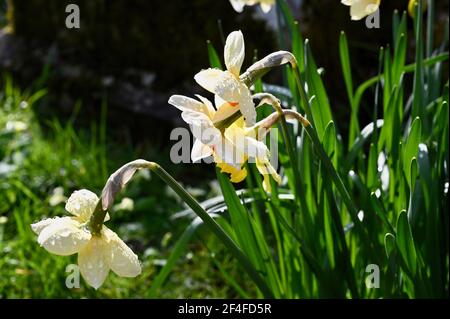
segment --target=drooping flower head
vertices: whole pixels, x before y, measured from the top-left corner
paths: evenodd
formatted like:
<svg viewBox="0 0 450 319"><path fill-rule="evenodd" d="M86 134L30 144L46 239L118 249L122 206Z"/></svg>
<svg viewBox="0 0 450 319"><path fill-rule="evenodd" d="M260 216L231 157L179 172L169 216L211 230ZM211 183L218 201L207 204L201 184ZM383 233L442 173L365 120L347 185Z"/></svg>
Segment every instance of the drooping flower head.
<svg viewBox="0 0 450 319"><path fill-rule="evenodd" d="M377 11L380 5L381 0L341 0L341 3L345 5L350 6L350 11L351 19L354 20L360 20L369 15L372 14Z"/></svg>
<svg viewBox="0 0 450 319"><path fill-rule="evenodd" d="M78 253L78 264L81 274L88 284L97 289L102 285L110 270L123 277L135 277L141 273L141 267L137 255L119 238L115 232L103 225L99 234L92 234L88 226L88 223L97 205L99 200L96 194L88 190L83 189L75 192L71 195L66 204L65 208L72 216L48 218L31 225L32 229L38 236L38 243L48 251L54 254L64 256L70 255ZM109 221L108 213L103 221Z"/></svg>

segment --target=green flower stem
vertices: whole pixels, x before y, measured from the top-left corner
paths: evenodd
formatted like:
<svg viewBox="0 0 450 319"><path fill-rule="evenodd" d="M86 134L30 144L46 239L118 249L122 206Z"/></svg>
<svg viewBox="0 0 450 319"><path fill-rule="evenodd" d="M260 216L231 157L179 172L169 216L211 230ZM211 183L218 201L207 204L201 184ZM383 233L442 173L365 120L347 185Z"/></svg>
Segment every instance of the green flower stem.
<svg viewBox="0 0 450 319"><path fill-rule="evenodd" d="M273 295L270 289L247 257L231 238L223 229L201 206L177 181L158 164L153 162L142 161L139 169L145 168L149 169L157 175L170 187L178 194L181 198L203 221L225 245L238 260L258 287L263 294L265 298L273 298ZM106 212L107 211L102 209L101 198L97 205L89 224L92 232L98 234L101 229Z"/></svg>
<svg viewBox="0 0 450 319"><path fill-rule="evenodd" d="M155 173L175 191L183 200L203 221L227 247L239 261L266 298L273 298L273 294L265 282L258 273L247 257L231 238L223 229L201 206L178 182L159 165L155 163L150 163L149 168Z"/></svg>
<svg viewBox="0 0 450 319"><path fill-rule="evenodd" d="M100 198L95 208L93 213L92 213L90 221L88 222L88 226L90 231L92 235L96 236L100 236L100 234L103 224L107 211L102 209L102 202L101 198Z"/></svg>

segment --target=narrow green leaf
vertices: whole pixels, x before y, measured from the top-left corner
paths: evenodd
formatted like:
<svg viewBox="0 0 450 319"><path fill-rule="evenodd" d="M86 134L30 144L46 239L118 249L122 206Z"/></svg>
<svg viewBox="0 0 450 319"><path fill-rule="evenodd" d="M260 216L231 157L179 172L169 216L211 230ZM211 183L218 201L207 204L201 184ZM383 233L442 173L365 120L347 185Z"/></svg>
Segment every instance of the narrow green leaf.
<svg viewBox="0 0 450 319"><path fill-rule="evenodd" d="M313 118L313 122L316 128L320 140L322 140L326 125L333 120L328 99L322 79L318 72L317 66L314 60L308 41L305 41L305 47L306 59L305 63L306 81L308 84L308 95L310 99L314 96L316 98L311 100L311 110Z"/></svg>
<svg viewBox="0 0 450 319"><path fill-rule="evenodd" d="M222 69L222 64L218 54L211 42L208 39L207 44L208 54L210 66L214 68L217 68Z"/></svg>
<svg viewBox="0 0 450 319"><path fill-rule="evenodd" d="M406 265L408 274L414 277L416 273L417 269L417 256L411 229L408 219L406 211L402 211L398 217L397 226L396 244L401 256L403 261Z"/></svg>
<svg viewBox="0 0 450 319"><path fill-rule="evenodd" d="M411 174L410 176L411 168L411 161L413 157L417 157L419 148L419 144L421 141L421 120L417 117L412 123L410 132L403 149L403 169L409 186L411 189Z"/></svg>
<svg viewBox="0 0 450 319"><path fill-rule="evenodd" d="M386 254L388 258L390 257L396 246L396 240L394 235L390 233L386 233L385 236L384 241Z"/></svg>
<svg viewBox="0 0 450 319"><path fill-rule="evenodd" d="M347 93L351 108L353 109L353 87L351 70L347 39L344 31L341 31L340 38L339 46L341 63L342 70L344 78L347 91Z"/></svg>

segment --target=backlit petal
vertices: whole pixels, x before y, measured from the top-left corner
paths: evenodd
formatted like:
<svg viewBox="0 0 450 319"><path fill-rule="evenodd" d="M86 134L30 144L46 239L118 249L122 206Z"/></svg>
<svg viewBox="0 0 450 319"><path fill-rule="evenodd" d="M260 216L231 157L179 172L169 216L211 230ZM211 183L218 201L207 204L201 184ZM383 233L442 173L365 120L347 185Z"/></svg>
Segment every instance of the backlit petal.
<svg viewBox="0 0 450 319"><path fill-rule="evenodd" d="M72 193L67 202L65 208L68 212L78 217L83 221L87 221L90 217L94 210L99 200L96 194L90 191L85 189L81 189L76 191Z"/></svg>
<svg viewBox="0 0 450 319"><path fill-rule="evenodd" d="M354 20L359 20L377 11L380 4L380 0L356 0L358 1L354 1L351 5L350 11L351 19Z"/></svg>
<svg viewBox="0 0 450 319"><path fill-rule="evenodd" d="M230 0L230 2L234 10L240 13L241 12L242 12L245 5L244 1L240 0Z"/></svg>
<svg viewBox="0 0 450 319"><path fill-rule="evenodd" d="M224 56L225 64L227 68L235 77L239 77L240 70L245 56L245 47L243 35L241 31L234 31L228 35L224 49Z"/></svg>
<svg viewBox="0 0 450 319"><path fill-rule="evenodd" d="M219 130L215 128L209 117L204 114L195 112L186 111L181 114L184 121L189 124L193 135L197 139L198 139L204 144L209 145L213 145L217 143L221 140L221 134Z"/></svg>
<svg viewBox="0 0 450 319"><path fill-rule="evenodd" d="M218 95L224 100L228 102L238 102L240 94L240 87L241 83L233 74L227 71L222 71L218 69L211 69L203 70L196 74L194 78L198 84L210 92Z"/></svg>
<svg viewBox="0 0 450 319"><path fill-rule="evenodd" d="M183 111L192 111L196 112L205 113L208 115L208 111L207 107L203 103L192 98L180 95L172 95L169 99L168 103L174 106L180 110Z"/></svg>
<svg viewBox="0 0 450 319"><path fill-rule="evenodd" d="M61 218L59 217L53 217L55 218L50 218L44 219L38 222L31 225L32 230L38 235L42 232L43 229L51 224L57 220Z"/></svg>
<svg viewBox="0 0 450 319"><path fill-rule="evenodd" d="M58 255L70 255L76 253L85 246L91 238L91 234L86 230L82 226L75 218L69 217L62 217L64 218L53 219L46 227L42 228L38 237L38 243L51 253Z"/></svg>
<svg viewBox="0 0 450 319"><path fill-rule="evenodd" d="M109 255L104 253L108 250L106 240L100 237L94 236L84 248L79 252L78 257L78 263L80 271L83 277L89 285L97 289L102 285L107 276L109 272L109 266L106 257Z"/></svg>
<svg viewBox="0 0 450 319"><path fill-rule="evenodd" d="M213 123L217 123L221 121L226 119L235 113L239 111L239 103L231 104L227 102L225 102L218 107L217 111L212 119Z"/></svg>
<svg viewBox="0 0 450 319"><path fill-rule="evenodd" d="M212 151L210 147L202 143L200 140L196 139L193 145L191 153L191 158L193 162L196 162L204 158L208 157L212 155Z"/></svg>
<svg viewBox="0 0 450 319"><path fill-rule="evenodd" d="M249 89L245 85L241 83L239 92L240 92L239 104L239 108L244 118L247 127L253 126L256 122L256 118L257 114L256 111L255 106L251 97L251 93Z"/></svg>
<svg viewBox="0 0 450 319"><path fill-rule="evenodd" d="M124 277L135 277L141 273L141 266L137 256L117 235L116 233L105 227L103 231L107 244L105 251L106 256L105 256L110 268L118 275Z"/></svg>

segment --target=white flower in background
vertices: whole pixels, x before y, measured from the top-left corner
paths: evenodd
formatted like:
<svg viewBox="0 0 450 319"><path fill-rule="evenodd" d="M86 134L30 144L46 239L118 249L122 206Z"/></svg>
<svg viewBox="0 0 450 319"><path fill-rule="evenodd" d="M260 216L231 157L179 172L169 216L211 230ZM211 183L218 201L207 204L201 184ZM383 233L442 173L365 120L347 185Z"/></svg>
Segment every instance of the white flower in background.
<svg viewBox="0 0 450 319"><path fill-rule="evenodd" d="M235 11L239 12L239 13L243 11L244 6L251 6L259 3L261 8L264 13L268 13L271 9L274 4L275 4L275 0L230 0L230 2L233 7Z"/></svg>
<svg viewBox="0 0 450 319"><path fill-rule="evenodd" d="M122 210L123 211L133 211L134 209L134 200L128 197L124 197L121 201L121 202L113 206L114 211Z"/></svg>
<svg viewBox="0 0 450 319"><path fill-rule="evenodd" d="M5 224L7 223L8 219L6 216L0 216L0 225Z"/></svg>
<svg viewBox="0 0 450 319"><path fill-rule="evenodd" d="M224 59L227 70L223 71L215 68L211 68L203 70L196 74L194 78L198 84L207 90L216 95L215 99L216 105L218 109L213 121L217 122L225 119L239 110L242 114L245 120L246 126L251 126L255 124L256 120L256 113L255 106L252 100L250 90L239 78L241 67L243 63L245 55L245 47L243 35L241 31L234 31L227 36L224 52Z"/></svg>
<svg viewBox="0 0 450 319"><path fill-rule="evenodd" d="M17 132L22 132L28 129L28 125L25 122L21 121L13 121L11 120L6 123L6 127L5 128L7 132L14 132L19 133Z"/></svg>
<svg viewBox="0 0 450 319"><path fill-rule="evenodd" d="M78 264L82 275L89 285L97 289L102 285L108 274L110 269L118 275L124 277L135 277L141 273L141 267L137 255L112 231L103 225L99 235L95 235L91 234L87 225L93 212L99 200L96 194L88 190L80 190L74 192L67 201L65 209L74 216L49 218L31 225L32 229L38 236L38 243L48 251L53 254L65 256L78 253ZM107 214L104 221L110 220Z"/></svg>
<svg viewBox="0 0 450 319"><path fill-rule="evenodd" d="M371 14L372 14L378 10L381 0L341 0L341 3L345 5L350 6L350 11L351 19L354 20L360 20L365 17Z"/></svg>
<svg viewBox="0 0 450 319"><path fill-rule="evenodd" d="M53 189L52 194L49 199L49 202L50 206L56 206L66 201L68 197L64 196L64 188L62 187L55 187L57 188Z"/></svg>

